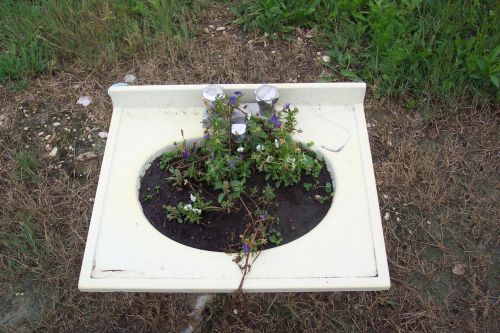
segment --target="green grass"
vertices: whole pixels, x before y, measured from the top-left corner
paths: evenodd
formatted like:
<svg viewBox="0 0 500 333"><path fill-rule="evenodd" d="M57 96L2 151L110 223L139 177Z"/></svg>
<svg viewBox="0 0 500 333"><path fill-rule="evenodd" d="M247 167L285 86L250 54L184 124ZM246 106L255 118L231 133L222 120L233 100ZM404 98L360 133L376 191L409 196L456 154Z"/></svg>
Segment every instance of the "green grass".
<svg viewBox="0 0 500 333"><path fill-rule="evenodd" d="M18 152L15 156L16 164L16 175L18 179L22 182L26 182L31 183L38 181L39 178L37 172L37 164L29 151L23 150Z"/></svg>
<svg viewBox="0 0 500 333"><path fill-rule="evenodd" d="M332 61L324 65L351 79L367 81L375 85L377 95L394 96L404 96L410 108L416 107L428 111L437 104L444 106L470 101L474 103L498 102L500 93L500 28L499 19L500 3L493 1L450 1L416 0L397 1L389 0L296 0L292 1L276 0L244 1L232 8L238 17L236 22L242 25L245 30L273 33L287 37L296 28L316 28L319 32L317 41L328 48Z"/></svg>
<svg viewBox="0 0 500 333"><path fill-rule="evenodd" d="M94 67L142 52L162 52L174 43L181 44L189 37L189 24L192 12L196 11L198 6L187 0L85 0L41 0L37 1L19 0L2 0L0 4L0 75L0 84L21 88L30 77L60 69L66 65L75 63L83 67Z"/></svg>
<svg viewBox="0 0 500 333"><path fill-rule="evenodd" d="M13 258L16 260L7 260L7 267L3 267L12 273L25 271L27 269L42 269L46 266L49 253L50 253L50 244L40 234L40 229L36 224L31 215L26 211L20 211L16 217L16 230L0 230L3 239L2 244L5 248L2 252L7 259ZM2 221L3 228L7 227L6 221Z"/></svg>

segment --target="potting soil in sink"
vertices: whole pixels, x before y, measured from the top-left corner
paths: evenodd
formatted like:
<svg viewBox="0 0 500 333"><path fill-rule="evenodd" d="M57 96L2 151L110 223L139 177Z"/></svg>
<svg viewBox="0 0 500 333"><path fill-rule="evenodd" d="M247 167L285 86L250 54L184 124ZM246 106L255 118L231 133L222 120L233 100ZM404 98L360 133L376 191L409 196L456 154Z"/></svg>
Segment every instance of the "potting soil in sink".
<svg viewBox="0 0 500 333"><path fill-rule="evenodd" d="M251 221L244 207L240 203L237 210L230 213L225 212L202 212L202 223L179 223L175 220L168 220L165 205L177 206L178 202L189 203L192 192L187 186L180 187L165 178L171 175L165 170L160 168L161 156L154 160L141 179L139 193L139 198L145 215L149 221L156 229L167 237L177 242L194 248L211 251L230 252L239 251L241 247L240 236ZM279 219L279 223L273 223L272 228L281 233L283 240L281 245L291 242L306 234L322 221L332 204L332 197L325 191L324 184L333 183L324 161L323 166L317 179L307 175L303 175L300 182L290 186L275 188L275 204L268 212ZM263 173L255 173L244 183L247 191L256 186L261 194L266 184L274 185L272 180L266 181ZM211 200L213 205L217 205L217 198L220 191L215 191L207 184L192 181L193 185L204 194L207 199ZM243 194L250 212L255 209L248 197L248 192ZM317 180L321 186L309 188L303 184L314 184ZM278 245L268 242L261 249L271 248Z"/></svg>

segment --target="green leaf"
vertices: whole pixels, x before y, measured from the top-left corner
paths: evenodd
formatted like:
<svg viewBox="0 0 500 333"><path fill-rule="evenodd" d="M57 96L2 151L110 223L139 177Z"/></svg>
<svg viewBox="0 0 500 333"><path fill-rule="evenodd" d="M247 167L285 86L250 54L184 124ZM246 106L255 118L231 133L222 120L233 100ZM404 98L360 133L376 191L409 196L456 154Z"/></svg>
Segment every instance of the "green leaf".
<svg viewBox="0 0 500 333"><path fill-rule="evenodd" d="M341 75L352 79L355 80L359 80L359 77L353 72L348 70L342 69L340 72Z"/></svg>
<svg viewBox="0 0 500 333"><path fill-rule="evenodd" d="M225 193L220 193L218 197L218 201L220 204L223 200L225 196Z"/></svg>
<svg viewBox="0 0 500 333"><path fill-rule="evenodd" d="M499 79L498 77L494 75L490 75L490 81L498 88L496 89L500 88L500 84Z"/></svg>

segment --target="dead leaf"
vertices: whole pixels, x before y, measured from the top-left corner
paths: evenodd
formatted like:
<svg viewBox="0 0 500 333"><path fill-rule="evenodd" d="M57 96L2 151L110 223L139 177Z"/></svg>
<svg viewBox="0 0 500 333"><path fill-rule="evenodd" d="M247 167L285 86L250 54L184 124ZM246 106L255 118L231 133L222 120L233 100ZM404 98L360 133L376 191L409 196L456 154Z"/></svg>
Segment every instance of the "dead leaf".
<svg viewBox="0 0 500 333"><path fill-rule="evenodd" d="M456 264L453 268L452 270L453 274L457 275L461 275L465 274L466 265L462 264Z"/></svg>
<svg viewBox="0 0 500 333"><path fill-rule="evenodd" d="M93 152L86 152L77 156L76 159L78 161L86 161L97 157L97 155Z"/></svg>

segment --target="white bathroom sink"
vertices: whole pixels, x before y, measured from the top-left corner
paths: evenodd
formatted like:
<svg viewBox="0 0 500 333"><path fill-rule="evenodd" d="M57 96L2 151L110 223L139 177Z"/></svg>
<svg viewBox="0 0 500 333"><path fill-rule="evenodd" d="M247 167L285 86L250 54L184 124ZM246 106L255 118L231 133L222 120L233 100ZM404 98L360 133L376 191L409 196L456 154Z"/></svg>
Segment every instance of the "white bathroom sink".
<svg viewBox="0 0 500 333"><path fill-rule="evenodd" d="M203 137L201 85L166 85L162 86L113 86L108 90L113 102L113 113L99 180L78 287L83 291L213 292L233 292L239 285L241 272L230 254L200 250L177 243L157 231L144 216L138 196L140 177L149 163L163 152L172 148L173 141L181 141L181 129L187 141ZM295 139L305 142L314 141L313 149L324 158L335 182L335 196L331 207L324 219L311 231L302 237L285 245L263 251L254 263L244 282L243 291L251 292L377 290L388 289L390 282L375 181L363 105L366 87L364 83L315 83L311 84L273 84L279 88L279 106L287 102L299 108L298 123L302 131ZM241 102L255 102L253 92L258 85L252 84L221 85L228 94L238 90L244 93Z"/></svg>

